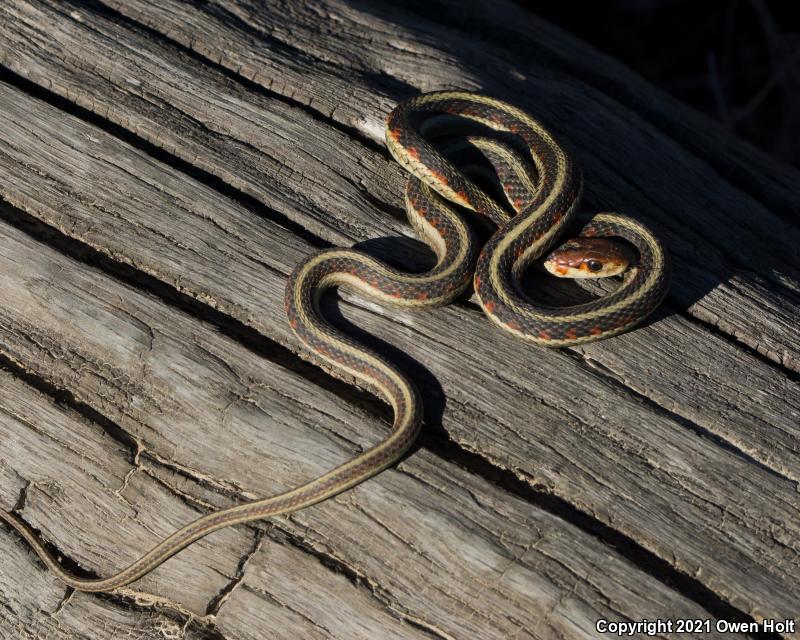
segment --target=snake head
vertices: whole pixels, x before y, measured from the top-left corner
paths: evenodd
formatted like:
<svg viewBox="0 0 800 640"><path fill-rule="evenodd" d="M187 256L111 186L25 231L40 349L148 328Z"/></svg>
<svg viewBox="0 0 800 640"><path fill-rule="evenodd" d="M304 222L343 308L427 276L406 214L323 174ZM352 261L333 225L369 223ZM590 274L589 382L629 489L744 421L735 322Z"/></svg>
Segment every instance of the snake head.
<svg viewBox="0 0 800 640"><path fill-rule="evenodd" d="M618 275L626 270L632 261L631 252L623 245L607 238L588 238L582 237L567 241L551 252L546 258L543 264L546 270L557 277L566 278L600 278Z"/></svg>

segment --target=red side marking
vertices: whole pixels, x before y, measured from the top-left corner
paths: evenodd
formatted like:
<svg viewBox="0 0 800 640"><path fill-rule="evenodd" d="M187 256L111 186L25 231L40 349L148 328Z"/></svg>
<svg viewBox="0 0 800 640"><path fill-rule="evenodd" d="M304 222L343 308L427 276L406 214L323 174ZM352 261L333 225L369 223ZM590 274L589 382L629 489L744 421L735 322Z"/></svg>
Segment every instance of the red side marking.
<svg viewBox="0 0 800 640"><path fill-rule="evenodd" d="M434 178L435 178L441 183L446 186L450 186L447 180L445 175L433 169L430 170ZM418 154L416 157L417 157L418 160Z"/></svg>
<svg viewBox="0 0 800 640"><path fill-rule="evenodd" d="M518 322L512 320L507 323L507 327L515 331L521 331L521 327Z"/></svg>
<svg viewBox="0 0 800 640"><path fill-rule="evenodd" d="M581 235L584 237L593 237L597 235L597 230L592 227L590 227L583 230Z"/></svg>
<svg viewBox="0 0 800 640"><path fill-rule="evenodd" d="M474 282L474 286L477 290L481 285L481 280L480 276L476 275L475 274Z"/></svg>
<svg viewBox="0 0 800 640"><path fill-rule="evenodd" d="M563 216L564 212L563 211L559 211L554 214L554 221L558 222Z"/></svg>
<svg viewBox="0 0 800 640"><path fill-rule="evenodd" d="M576 328L572 327L565 332L565 337L568 339L576 339L577 337L577 333Z"/></svg>
<svg viewBox="0 0 800 640"><path fill-rule="evenodd" d="M398 142L401 135L400 131L396 129L390 129L389 132L390 137L396 142Z"/></svg>
<svg viewBox="0 0 800 640"><path fill-rule="evenodd" d="M590 334L593 335L599 335L602 333L602 329L598 326L595 326L590 329Z"/></svg>
<svg viewBox="0 0 800 640"><path fill-rule="evenodd" d="M513 133L518 134L521 129L518 124L514 123L513 123L509 125L508 130Z"/></svg>
<svg viewBox="0 0 800 640"><path fill-rule="evenodd" d="M466 205L471 206L471 202L467 193L463 191L459 191L456 195L457 195L461 202Z"/></svg>
<svg viewBox="0 0 800 640"><path fill-rule="evenodd" d="M391 294L391 296L397 298L401 298L402 296L403 295L399 292L395 292Z"/></svg>
<svg viewBox="0 0 800 640"><path fill-rule="evenodd" d="M514 250L515 257L519 257L524 252L525 248L524 246L520 245Z"/></svg>
<svg viewBox="0 0 800 640"><path fill-rule="evenodd" d="M549 332L547 331L543 330L539 332L538 336L543 340L551 340L552 338Z"/></svg>
<svg viewBox="0 0 800 640"><path fill-rule="evenodd" d="M429 294L426 292L421 292L417 295L417 299L420 300L425 300L429 298Z"/></svg>
<svg viewBox="0 0 800 640"><path fill-rule="evenodd" d="M416 160L419 160L419 151L415 148L411 147L407 147L406 150L409 156L410 156Z"/></svg>
<svg viewBox="0 0 800 640"><path fill-rule="evenodd" d="M535 239L536 241L540 240L543 236L543 234L544 233L540 232L535 235Z"/></svg>
<svg viewBox="0 0 800 640"><path fill-rule="evenodd" d="M523 198L518 198L514 200L514 206L517 210L521 209L525 202Z"/></svg>
<svg viewBox="0 0 800 640"><path fill-rule="evenodd" d="M290 321L290 324L293 329L296 329L298 325L296 318L292 318Z"/></svg>
<svg viewBox="0 0 800 640"><path fill-rule="evenodd" d="M494 302L489 302L484 305L485 309L488 313L493 313L495 306L496 306Z"/></svg>

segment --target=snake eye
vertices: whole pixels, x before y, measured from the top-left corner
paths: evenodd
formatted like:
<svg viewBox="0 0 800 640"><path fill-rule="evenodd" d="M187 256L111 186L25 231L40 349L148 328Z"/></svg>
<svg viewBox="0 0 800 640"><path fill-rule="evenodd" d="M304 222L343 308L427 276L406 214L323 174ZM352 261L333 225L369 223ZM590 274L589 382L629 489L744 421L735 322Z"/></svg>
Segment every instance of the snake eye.
<svg viewBox="0 0 800 640"><path fill-rule="evenodd" d="M597 260L591 259L587 263L589 270L596 273L602 270L603 266L601 262Z"/></svg>

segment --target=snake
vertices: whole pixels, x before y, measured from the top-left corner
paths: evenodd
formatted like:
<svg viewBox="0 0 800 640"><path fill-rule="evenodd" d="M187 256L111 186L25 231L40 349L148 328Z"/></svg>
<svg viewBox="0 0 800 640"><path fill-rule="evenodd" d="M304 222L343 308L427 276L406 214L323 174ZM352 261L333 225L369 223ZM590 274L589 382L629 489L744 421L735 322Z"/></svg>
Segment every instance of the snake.
<svg viewBox="0 0 800 640"><path fill-rule="evenodd" d="M421 395L410 377L382 353L355 340L323 317L321 299L326 290L342 286L378 302L409 310L443 306L456 300L472 285L483 313L499 328L517 338L542 346L564 348L614 336L641 322L660 304L667 292L670 271L668 257L658 237L639 221L616 213L598 213L589 218L576 237L551 252L544 265L554 274L582 277L622 272L620 285L610 293L577 305L554 307L535 303L522 287L522 275L552 248L576 217L583 186L582 174L574 158L543 124L512 104L478 93L460 90L423 93L399 103L386 118L385 140L390 154L409 174L403 198L410 225L435 253L436 265L421 273L402 271L357 248L328 248L305 259L290 273L285 290L285 309L292 331L314 357L353 384L368 389L391 406L394 417L389 435L358 455L305 484L279 494L208 513L175 531L130 565L110 577L84 577L65 569L32 528L15 513L0 511L0 517L15 529L56 576L73 589L91 592L112 591L141 578L193 542L221 528L291 512L319 503L360 483L399 461L417 438L424 420ZM480 248L473 221L482 220L496 230ZM487 187L486 176L494 176L498 189ZM632 248L638 256L632 263L625 258Z"/></svg>

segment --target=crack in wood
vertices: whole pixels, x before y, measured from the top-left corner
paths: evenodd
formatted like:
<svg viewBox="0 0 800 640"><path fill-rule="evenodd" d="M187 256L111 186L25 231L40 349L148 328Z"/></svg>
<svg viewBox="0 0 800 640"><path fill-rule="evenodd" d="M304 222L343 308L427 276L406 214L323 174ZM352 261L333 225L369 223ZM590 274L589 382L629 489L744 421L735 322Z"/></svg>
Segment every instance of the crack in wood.
<svg viewBox="0 0 800 640"><path fill-rule="evenodd" d="M249 318L242 319L238 309L232 309L219 302L219 296L215 299L213 292L196 291L194 296L184 293L189 289L185 288L182 281L168 283L156 276L147 276L151 279L144 278L144 267L138 268L135 260L131 261L132 267L121 269L117 263L126 260L131 260L130 256L124 255L104 254L101 249L90 248L88 253L81 240L67 240L57 233L52 236L56 239L51 244L58 252L68 254L73 250L84 257L91 255L84 263L99 266L102 272L110 274L121 281L131 283L137 290L151 292L159 290L161 299L171 306L195 318L199 318L215 327L223 327L221 332L245 346L253 352L259 354L270 353L265 357L289 370L300 372L304 379L326 389L337 389L341 392L340 397L352 404L358 401L359 393L346 386L337 388L336 383L327 382L326 376L307 368L300 364L301 360L294 352L294 348L288 348L276 340L266 339L257 331L250 331L248 324ZM491 454L487 455L477 449L470 450L470 435L459 439L457 443L454 439L449 439L449 434L445 433L443 443L432 438L423 441L423 445L443 459L447 460L449 455L452 461L460 460L460 465L476 477L484 478L494 474L494 483L513 495L515 491L505 488L509 481L515 479L523 485L527 484L537 489L541 489L541 485L537 485L530 475L532 468L520 469L515 462L509 465L508 471L501 467ZM709 600L708 594L698 589L697 583L685 583L685 575L691 575L694 570L694 565L688 570L687 564L680 559L672 558L672 565L667 564L666 569L656 564L659 559L645 549L647 543L637 543L643 545L639 550L634 549L634 556L638 555L638 561L631 561L634 566L647 568L646 573L653 575L663 583L672 586L671 581L675 576L668 571L677 571L678 575L684 582L679 582L678 593L690 592L703 603ZM552 507L556 511L562 511L574 519L585 519L584 525L589 530L596 530L599 523L608 522L608 514L600 513L596 515L587 513L579 504L583 504L578 500L578 505L574 504L558 496L562 503ZM624 532L631 526L629 521L621 526L610 528L610 532L602 530L594 535L605 547L612 547L616 544L630 546L631 540L638 534L633 531ZM687 426L684 421L689 421L690 425L694 425L695 421L682 416L676 416L661 403L657 402L642 392L634 389L632 395L634 399L641 400L641 396L654 403L654 406L647 405L653 411L655 416L664 416L682 426ZM612 383L627 394L628 388L624 374L616 374L613 367L600 363L596 371L592 370L592 376L597 375L598 380L603 380L612 386ZM172 472L181 474L216 493L225 494L225 487L214 486L213 482L204 485L202 479L194 476L196 470L186 469L170 468ZM702 586L710 590L723 604L713 600L712 605L717 607L721 613L731 613L723 606L728 603L724 595L715 594L717 590L724 591L714 579L710 580L706 577L706 586L711 583L712 587ZM187 166L183 174L197 179L202 184L210 187L216 191L221 192L221 186L208 180L208 176L212 176L210 171L206 177L201 174L193 175L194 165L191 161L187 161ZM14 220L12 224L20 224L19 228L26 227L35 229L30 235L35 238L41 239L42 234L47 235L52 233L48 230L42 231L42 227L31 221L32 216L24 214L22 224ZM141 149L146 154L167 163L174 164L174 157L170 154L161 152L156 140L153 147ZM136 146L137 142L142 143L140 139L127 140L124 136L131 135L126 128L120 125L120 130L116 131L112 128L107 128L106 132L117 138L130 143ZM66 97L61 103L54 94L50 97L52 105L64 111L71 109L68 92ZM742 456L743 450L738 447L734 447L733 453L747 464L756 468L761 471L771 470L759 467L754 461ZM721 449L729 451L727 447L728 439L718 434L712 434L711 440ZM687 499L714 501L714 496L705 496L701 493L693 492L691 487L687 489L688 494ZM769 346L757 343L752 347L756 352L767 351L767 358L774 355ZM135 463L141 464L139 457L142 452L132 450L129 440L127 444ZM370 402L367 413L371 415L377 415L380 409L375 402ZM91 122L88 114L74 109L72 113L82 120ZM534 497L537 501L543 501L549 495L547 487ZM155 464L159 464L169 469L169 463L163 459L147 458ZM583 368L594 369L594 361L590 358L583 361ZM18 85L24 92L32 93L36 87L26 87L23 82ZM323 114L323 118L334 120L340 115L332 112L327 115ZM15 212L9 208L5 215L11 218L16 218ZM739 339L736 335L724 335L725 342L730 342L732 338ZM228 491L232 494L226 497L233 497L239 488L235 486ZM622 439L613 441L620 446L629 446ZM109 126L108 122L101 118L98 127ZM132 477L132 473L123 480L123 488ZM250 203L254 207L263 207L258 200ZM298 104L305 104L305 108L311 109L311 103L306 104L301 99ZM71 221L72 226L81 224L77 218ZM703 579L701 575L692 575L692 579L698 580ZM697 434L708 439L709 435L701 431ZM175 45L172 39L164 38L165 42ZM112 216L115 212L109 209L105 209L106 213ZM723 507L721 516L724 520L727 514ZM352 137L355 132L341 130ZM54 359L63 356L63 354L52 354ZM583 464L582 470L588 472L587 464ZM199 61L204 63L205 56L200 55ZM24 365L18 364L19 371L24 370ZM153 233L161 233L160 229L154 229ZM227 258L233 255L229 252L224 254ZM524 439L522 432L518 432L520 439ZM564 516L554 513L559 518L564 520ZM320 119L315 113L309 113L314 117ZM748 532L748 525L741 529ZM568 596L562 591L562 599ZM733 613L742 613L734 608ZM332 123L326 123L332 127L337 127ZM38 132L34 132L30 135L38 136ZM254 87L249 88L253 91L259 91ZM232 318L235 313L240 319ZM295 100L293 93L289 100ZM312 236L319 241L319 235ZM261 266L265 267L269 264L264 262ZM413 326L413 322L409 321L408 326ZM713 440L714 436L721 440ZM636 451L625 449L631 453ZM510 474L507 478L502 474ZM528 502L532 502L528 498L524 498ZM134 178L139 177L133 172ZM306 228L300 223L301 229ZM31 166L32 172L36 168ZM718 332L722 328L716 327ZM243 205L243 200L238 202ZM96 255L89 252L95 251ZM43 349L48 349L46 344ZM603 478L607 482L609 478ZM733 514L734 520L737 514ZM277 91L282 88L276 87ZM694 318L688 319L693 322ZM581 417L576 415L577 420ZM558 606L556 602L554 609ZM20 377L19 373L14 373Z"/></svg>
<svg viewBox="0 0 800 640"><path fill-rule="evenodd" d="M716 618L746 622L755 622L754 617L733 606L721 595L711 590L697 579L666 561L624 533L606 524L597 517L583 511L554 494L546 491L530 482L526 473L513 469L506 470L494 465L477 453L468 451L452 441L439 441L433 449L439 457L477 474L507 491L574 525L620 553L640 569L675 589L701 606ZM778 633L762 637L779 638Z"/></svg>
<svg viewBox="0 0 800 640"><path fill-rule="evenodd" d="M377 141L356 128L316 108L312 104L296 99L293 95L278 91L276 88L265 86L249 78L177 40L170 37L141 21L131 18L109 5L96 0L91 0L87 2L81 2L80 6L109 19L113 20L132 29L146 33L149 37L173 47L203 65L212 68L231 80L253 92L270 98L279 100L292 107L300 110L351 138L373 151L388 157L388 153L382 141ZM235 16L228 14L229 19L248 29L246 24ZM257 32L259 36L265 35Z"/></svg>
<svg viewBox="0 0 800 640"><path fill-rule="evenodd" d="M21 76L5 66L0 65L0 81L5 82L50 105L93 125L163 163L208 186L223 195L236 202L255 215L269 220L295 234L313 246L326 249L330 244L284 214L267 206L259 199L233 186L217 176L149 141L132 131L49 90Z"/></svg>
<svg viewBox="0 0 800 640"><path fill-rule="evenodd" d="M27 500L28 496L28 492L34 482L30 480L26 480L24 485L19 492L19 496L12 510L13 513L20 514L24 510Z"/></svg>
<svg viewBox="0 0 800 640"><path fill-rule="evenodd" d="M244 580L247 567L250 561L261 549L265 535L264 531L260 529L256 529L253 538L253 542L252 546L240 560L237 567L236 572L229 583L224 586L216 596L209 601L206 612L207 615L216 617L221 609L232 594L242 583Z"/></svg>
<svg viewBox="0 0 800 640"><path fill-rule="evenodd" d="M654 399L638 391L616 372L607 367L602 363L573 351L565 351L581 366L604 378L609 384L616 386L633 395L641 402L651 408L654 412L665 416L701 437L709 439L717 445L739 457L747 462L780 479L800 484L800 479L793 477L771 467L743 449L735 443L712 431L703 425L684 417L680 414L667 408Z"/></svg>
<svg viewBox="0 0 800 640"><path fill-rule="evenodd" d="M787 353L779 354L768 349L759 349L759 345L749 340L746 336L742 337L732 335L720 327L718 321L716 322L706 314L698 314L682 310L677 306L671 305L671 310L729 343L733 344L769 367L786 376L793 382L800 383L800 361L793 361Z"/></svg>
<svg viewBox="0 0 800 640"><path fill-rule="evenodd" d="M69 603L72 599L73 595L75 594L75 590L71 587L67 586L64 595L50 615L55 618Z"/></svg>
<svg viewBox="0 0 800 640"><path fill-rule="evenodd" d="M518 470L505 470L477 453L469 451L451 440L434 440L423 435L419 443L443 459L457 464L466 470L539 507L591 534L619 552L636 566L717 616L729 619L752 621L751 617L727 603L724 598L654 554L623 533L614 529L555 495L541 492L528 483L525 472ZM45 381L9 362L0 357L0 362L32 386L68 405L100 426L131 451L132 458L136 457L139 444L126 431L88 406L77 401L68 391L55 389ZM126 281L151 293L152 280L137 270L121 266L102 254L98 256L92 249L53 230L45 234L45 241L55 246L65 253L72 253L82 261L101 264L101 268L115 276L122 271ZM282 366L290 359L300 363L298 356L252 329L246 328L246 333L256 334L258 344L268 344L268 358ZM191 313L196 317L215 316L217 328L241 323L190 298ZM175 298L184 296L156 280L157 290L169 305L176 306ZM39 224L20 224L18 217L17 226L40 240ZM336 568L344 571L358 583L364 578L334 562ZM359 392L344 384L340 392L345 399ZM325 375L317 373L309 381L315 383ZM182 298L177 306L185 312L187 304ZM240 328L230 333L238 342ZM249 340L242 343L249 349L254 345ZM273 354L277 351L282 357L276 360ZM179 470L191 477L191 470ZM19 211L20 218L25 219L28 215ZM317 369L308 367L308 373L313 373ZM299 366L304 374L307 367ZM202 313L196 313L198 307L203 309ZM91 256L90 260L85 259L88 252ZM196 478L200 483L204 478Z"/></svg>

